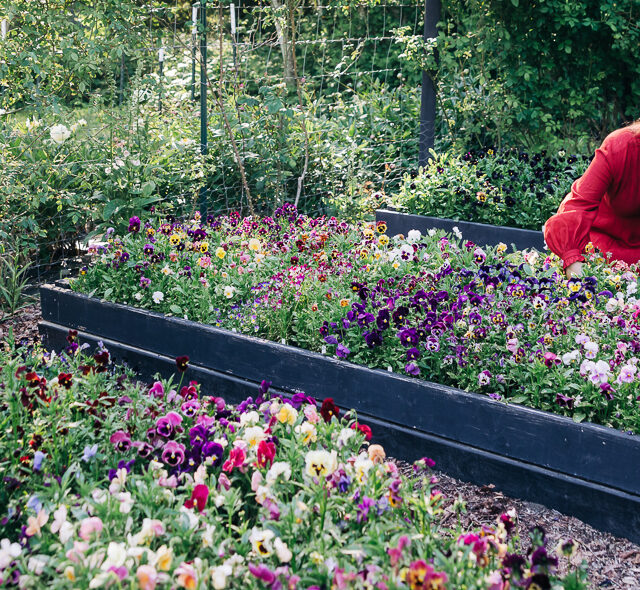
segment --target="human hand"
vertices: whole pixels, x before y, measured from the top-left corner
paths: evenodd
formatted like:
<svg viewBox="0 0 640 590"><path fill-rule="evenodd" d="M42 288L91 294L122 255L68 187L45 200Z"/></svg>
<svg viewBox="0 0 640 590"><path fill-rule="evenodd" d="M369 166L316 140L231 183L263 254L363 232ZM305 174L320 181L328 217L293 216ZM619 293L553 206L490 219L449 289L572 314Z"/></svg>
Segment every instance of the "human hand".
<svg viewBox="0 0 640 590"><path fill-rule="evenodd" d="M574 277L578 278L582 276L583 262L578 261L569 265L565 270L566 275L568 280Z"/></svg>

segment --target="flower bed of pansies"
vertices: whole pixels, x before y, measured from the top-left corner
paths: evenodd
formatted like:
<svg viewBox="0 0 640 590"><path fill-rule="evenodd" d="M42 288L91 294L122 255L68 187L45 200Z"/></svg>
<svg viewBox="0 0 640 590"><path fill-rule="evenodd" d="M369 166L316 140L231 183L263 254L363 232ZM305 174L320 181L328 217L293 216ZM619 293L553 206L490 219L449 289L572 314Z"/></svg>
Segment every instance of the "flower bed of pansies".
<svg viewBox="0 0 640 590"><path fill-rule="evenodd" d="M589 163L589 158L561 151L550 155L546 151L534 153L513 149L498 151L489 148L484 150L471 151L460 156L448 153L435 155L420 174L406 177L398 193L388 197L388 204L409 213L534 230L540 230L548 218L556 212L561 201L570 190L572 183L583 174Z"/></svg>
<svg viewBox="0 0 640 590"><path fill-rule="evenodd" d="M278 209L272 218L254 219L234 215L181 222L171 219L142 221L133 217L126 236L107 235L104 245L94 248L95 259L71 285L76 291L283 342L369 366L399 372L490 395L494 399L511 401L640 434L638 354L640 350L640 305L636 297L637 269L606 264L598 252L590 250L585 279L567 281L556 259L533 252L506 253L506 245L482 249L462 238L434 231L425 237L414 231L405 236L387 237L383 224L348 224L332 218L308 218L287 205Z"/></svg>
<svg viewBox="0 0 640 590"><path fill-rule="evenodd" d="M127 371L111 365L109 352L102 347L92 357L84 354L70 331L67 350L58 355L40 350L0 351L0 417L4 425L0 443L0 467L3 483L0 493L0 584L25 588L225 588L440 588L586 588L584 568L572 571L563 579L555 574L559 558L575 549L570 539L548 551L542 530L533 530L530 543L512 537L516 514L501 514L495 526L469 532L442 518L465 508L459 501L452 504L436 489L427 457L415 463L413 479L401 476L380 445L368 444L372 431L327 399L320 405L303 393L288 399L270 396L265 382L255 394L234 408L218 397L202 395L197 383L189 380L187 357L177 358L178 382L137 383Z"/></svg>

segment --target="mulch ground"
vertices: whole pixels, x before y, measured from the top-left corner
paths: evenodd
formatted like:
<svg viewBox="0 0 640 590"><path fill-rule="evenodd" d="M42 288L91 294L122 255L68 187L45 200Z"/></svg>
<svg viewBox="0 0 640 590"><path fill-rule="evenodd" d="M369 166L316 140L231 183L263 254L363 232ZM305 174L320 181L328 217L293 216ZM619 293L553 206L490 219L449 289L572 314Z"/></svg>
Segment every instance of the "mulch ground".
<svg viewBox="0 0 640 590"><path fill-rule="evenodd" d="M447 506L451 506L459 496L466 503L466 512L459 517L451 510L446 518L451 520L450 524L455 524L455 519L460 518L462 528L477 528L483 525L493 525L501 513L514 509L518 515L516 532L523 541L523 551L527 546L528 532L535 526L542 526L546 533L549 547L553 549L560 540L572 539L578 544L578 552L570 559L577 564L583 560L587 562L591 587L595 589L640 590L640 546L629 541L597 530L575 518L567 516L540 504L515 499L504 495L492 486L478 486L455 479L436 471L437 482L435 486L447 497ZM41 318L39 305L32 305L10 318L0 318L0 341L5 342L11 329L16 342L22 341L32 343L39 340L37 325ZM412 475L412 465L397 460L400 469L407 477ZM561 562L561 568L566 569L569 565L564 558Z"/></svg>
<svg viewBox="0 0 640 590"><path fill-rule="evenodd" d="M517 516L516 534L521 538L523 551L528 548L529 531L536 526L540 526L545 530L548 541L548 548L554 549L560 540L573 539L579 548L571 560L575 566L586 560L591 588L601 589L640 590L640 546L629 541L595 529L581 521L539 504L507 497L492 486L479 486L464 482L436 471L437 482L434 487L442 492L447 499L446 507L450 507L459 496L466 503L466 512L461 515L461 526L468 529L494 525L498 516L507 510L515 509ZM409 477L413 474L412 466L401 461L397 461L400 471ZM450 509L449 524L455 524L458 516ZM565 571L568 566L567 558L563 558L560 563L560 571Z"/></svg>

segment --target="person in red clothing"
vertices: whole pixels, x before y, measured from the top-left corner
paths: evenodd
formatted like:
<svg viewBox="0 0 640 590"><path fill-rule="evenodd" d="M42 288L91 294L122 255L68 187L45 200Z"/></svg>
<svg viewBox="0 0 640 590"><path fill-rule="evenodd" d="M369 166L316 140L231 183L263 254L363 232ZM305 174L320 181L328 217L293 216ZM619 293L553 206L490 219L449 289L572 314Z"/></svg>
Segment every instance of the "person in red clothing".
<svg viewBox="0 0 640 590"><path fill-rule="evenodd" d="M640 261L640 119L630 125L615 131L606 137L585 173L572 184L571 191L562 202L557 213L546 222L544 229L545 240L549 248L562 259L565 272L568 278L581 275L585 248L589 241L606 255L610 254L612 260L620 260L630 264Z"/></svg>

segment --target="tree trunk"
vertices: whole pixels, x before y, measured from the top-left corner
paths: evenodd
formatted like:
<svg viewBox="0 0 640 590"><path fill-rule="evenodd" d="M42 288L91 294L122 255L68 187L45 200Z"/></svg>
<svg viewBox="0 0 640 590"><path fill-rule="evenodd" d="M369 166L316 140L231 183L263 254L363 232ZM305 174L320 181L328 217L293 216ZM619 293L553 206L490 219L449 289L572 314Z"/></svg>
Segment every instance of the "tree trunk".
<svg viewBox="0 0 640 590"><path fill-rule="evenodd" d="M289 89L296 90L295 69L294 62L295 58L291 36L291 31L288 24L287 7L279 0L270 0L271 5L274 10L274 21L283 59L283 73L284 81Z"/></svg>

